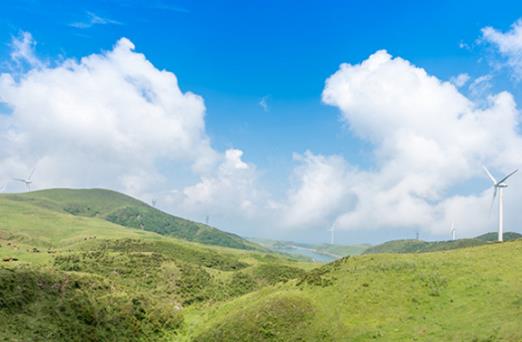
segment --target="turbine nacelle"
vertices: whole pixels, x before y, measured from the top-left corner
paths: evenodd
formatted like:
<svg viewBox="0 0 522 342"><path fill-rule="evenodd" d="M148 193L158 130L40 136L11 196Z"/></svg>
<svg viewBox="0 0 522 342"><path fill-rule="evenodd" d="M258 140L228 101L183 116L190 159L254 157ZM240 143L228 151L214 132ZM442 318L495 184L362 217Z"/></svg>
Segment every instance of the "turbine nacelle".
<svg viewBox="0 0 522 342"><path fill-rule="evenodd" d="M33 168L31 172L27 178L13 178L14 182L15 181L21 182L25 184L27 190L30 191L30 186L32 183L32 177L35 171L35 168Z"/></svg>

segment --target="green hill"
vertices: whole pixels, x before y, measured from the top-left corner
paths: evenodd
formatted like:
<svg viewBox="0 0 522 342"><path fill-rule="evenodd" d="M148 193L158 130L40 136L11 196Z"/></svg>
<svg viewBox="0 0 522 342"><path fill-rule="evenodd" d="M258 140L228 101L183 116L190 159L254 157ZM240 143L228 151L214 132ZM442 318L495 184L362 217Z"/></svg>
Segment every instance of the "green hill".
<svg viewBox="0 0 522 342"><path fill-rule="evenodd" d="M522 240L509 242L442 252L418 254L376 254L345 258L311 271L297 280L272 288L268 288L239 297L224 305L215 306L209 312L201 313L191 337L196 341L436 341L522 341L522 281Z"/></svg>
<svg viewBox="0 0 522 342"><path fill-rule="evenodd" d="M273 253L206 245L110 222L99 212L112 211L100 206L96 215L74 215L65 210L61 201L36 196L31 199L0 195L0 340L11 341L361 341L522 341L522 240L499 243L484 243L480 246L428 253L402 254L373 254L347 257L319 267L315 264L302 262Z"/></svg>
<svg viewBox="0 0 522 342"><path fill-rule="evenodd" d="M389 241L379 245L373 246L364 251L363 254L390 253L422 253L440 251L469 247L478 246L497 241L497 233L487 233L475 238L467 239L458 239L454 241L435 241L431 242L419 240L397 240ZM511 232L504 233L504 240L507 241L514 240L522 238L522 234Z"/></svg>
<svg viewBox="0 0 522 342"><path fill-rule="evenodd" d="M38 207L82 217L96 217L122 226L154 232L164 235L168 235L191 241L207 244L242 249L254 250L260 247L234 234L222 231L204 224L198 223L165 213L129 196L114 191L98 189L84 189L80 190L64 189L53 189L19 194L0 195L0 199L4 198L13 201L28 203Z"/></svg>
<svg viewBox="0 0 522 342"><path fill-rule="evenodd" d="M125 227L105 220L101 215L79 216L60 210L61 201L49 201L45 197L0 196L0 340L15 341L65 340L70 341L100 341L173 340L185 333L186 322L190 320L190 309L214 305L279 282L284 282L302 275L313 266L274 254L204 245L146 231Z"/></svg>

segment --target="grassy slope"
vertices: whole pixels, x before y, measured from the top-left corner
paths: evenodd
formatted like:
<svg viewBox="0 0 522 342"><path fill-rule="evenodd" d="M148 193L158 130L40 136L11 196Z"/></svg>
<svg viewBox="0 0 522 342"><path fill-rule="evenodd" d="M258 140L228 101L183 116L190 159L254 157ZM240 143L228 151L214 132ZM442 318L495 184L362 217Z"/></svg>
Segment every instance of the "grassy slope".
<svg viewBox="0 0 522 342"><path fill-rule="evenodd" d="M497 233L488 233L471 239L460 239L453 241L438 241L430 242L419 240L399 240L389 241L379 245L373 246L364 251L363 254L390 253L422 253L449 250L477 246L478 246L497 241ZM504 240L507 241L519 239L522 235L517 233L509 232L504 234Z"/></svg>
<svg viewBox="0 0 522 342"><path fill-rule="evenodd" d="M132 340L173 340L186 327L185 311L191 308L206 306L225 301L259 289L264 286L298 277L313 265L294 261L280 256L260 252L201 245L150 232L123 227L96 217L76 216L54 209L55 202L48 203L14 199L2 196L0 202L0 340L115 340L117 335L119 341Z"/></svg>
<svg viewBox="0 0 522 342"><path fill-rule="evenodd" d="M96 217L124 226L173 236L187 240L208 244L234 248L254 250L260 247L234 234L224 232L212 227L167 214L131 197L113 191L97 189L85 190L53 189L20 194L2 195L0 199L4 198L9 200L23 202L51 210L83 217Z"/></svg>
<svg viewBox="0 0 522 342"><path fill-rule="evenodd" d="M192 332L192 337L199 341L225 340L230 341L254 340L259 341L275 340L280 341L366 341L370 340L397 341L516 341L522 340L522 257L522 240L443 252L419 254L390 254L368 255L342 259L311 272L300 280L255 292L201 314L200 323Z"/></svg>

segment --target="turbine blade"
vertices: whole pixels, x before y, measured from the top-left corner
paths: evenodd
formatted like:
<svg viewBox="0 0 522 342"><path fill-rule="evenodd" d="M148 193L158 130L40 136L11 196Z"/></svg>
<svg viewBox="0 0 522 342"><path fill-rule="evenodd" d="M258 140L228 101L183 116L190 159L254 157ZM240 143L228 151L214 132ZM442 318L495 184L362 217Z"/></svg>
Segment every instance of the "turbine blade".
<svg viewBox="0 0 522 342"><path fill-rule="evenodd" d="M13 178L11 179L15 181L24 182L25 184L25 180L23 179L17 178Z"/></svg>
<svg viewBox="0 0 522 342"><path fill-rule="evenodd" d="M496 180L485 166L483 166L483 168L490 179L493 183L494 186L495 184L496 186L497 182Z"/></svg>
<svg viewBox="0 0 522 342"><path fill-rule="evenodd" d="M37 166L33 167L33 168L28 178L27 179L27 180L31 180L32 177L35 171L36 167Z"/></svg>
<svg viewBox="0 0 522 342"><path fill-rule="evenodd" d="M498 183L499 184L503 183L505 181L519 170L517 169L515 170L500 180Z"/></svg>

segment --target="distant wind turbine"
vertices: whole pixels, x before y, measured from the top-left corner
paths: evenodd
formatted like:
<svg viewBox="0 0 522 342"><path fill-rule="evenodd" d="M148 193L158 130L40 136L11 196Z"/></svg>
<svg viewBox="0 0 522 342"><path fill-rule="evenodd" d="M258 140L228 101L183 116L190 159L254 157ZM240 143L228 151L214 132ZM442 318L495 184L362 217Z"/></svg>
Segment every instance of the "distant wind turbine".
<svg viewBox="0 0 522 342"><path fill-rule="evenodd" d="M156 207L157 200L156 199L152 199L151 203L153 207Z"/></svg>
<svg viewBox="0 0 522 342"><path fill-rule="evenodd" d="M330 244L332 244L333 245L335 241L334 242L335 234L335 222L328 231L330 231L331 235L330 240Z"/></svg>
<svg viewBox="0 0 522 342"><path fill-rule="evenodd" d="M456 231L454 223L452 221L452 224L450 230L451 240L454 241L456 240Z"/></svg>
<svg viewBox="0 0 522 342"><path fill-rule="evenodd" d="M498 241L501 242L503 241L503 192L504 188L507 188L507 184L503 183L519 170L517 169L510 173L499 181L496 180L485 166L483 166L486 173L492 182L494 190L492 198L491 206L492 208L498 190L499 196L499 212L498 235Z"/></svg>
<svg viewBox="0 0 522 342"><path fill-rule="evenodd" d="M30 189L32 182L32 177L35 171L35 169L34 167L28 177L24 179L22 178L13 178L14 181L18 181L24 183L26 186L27 191L30 191Z"/></svg>

